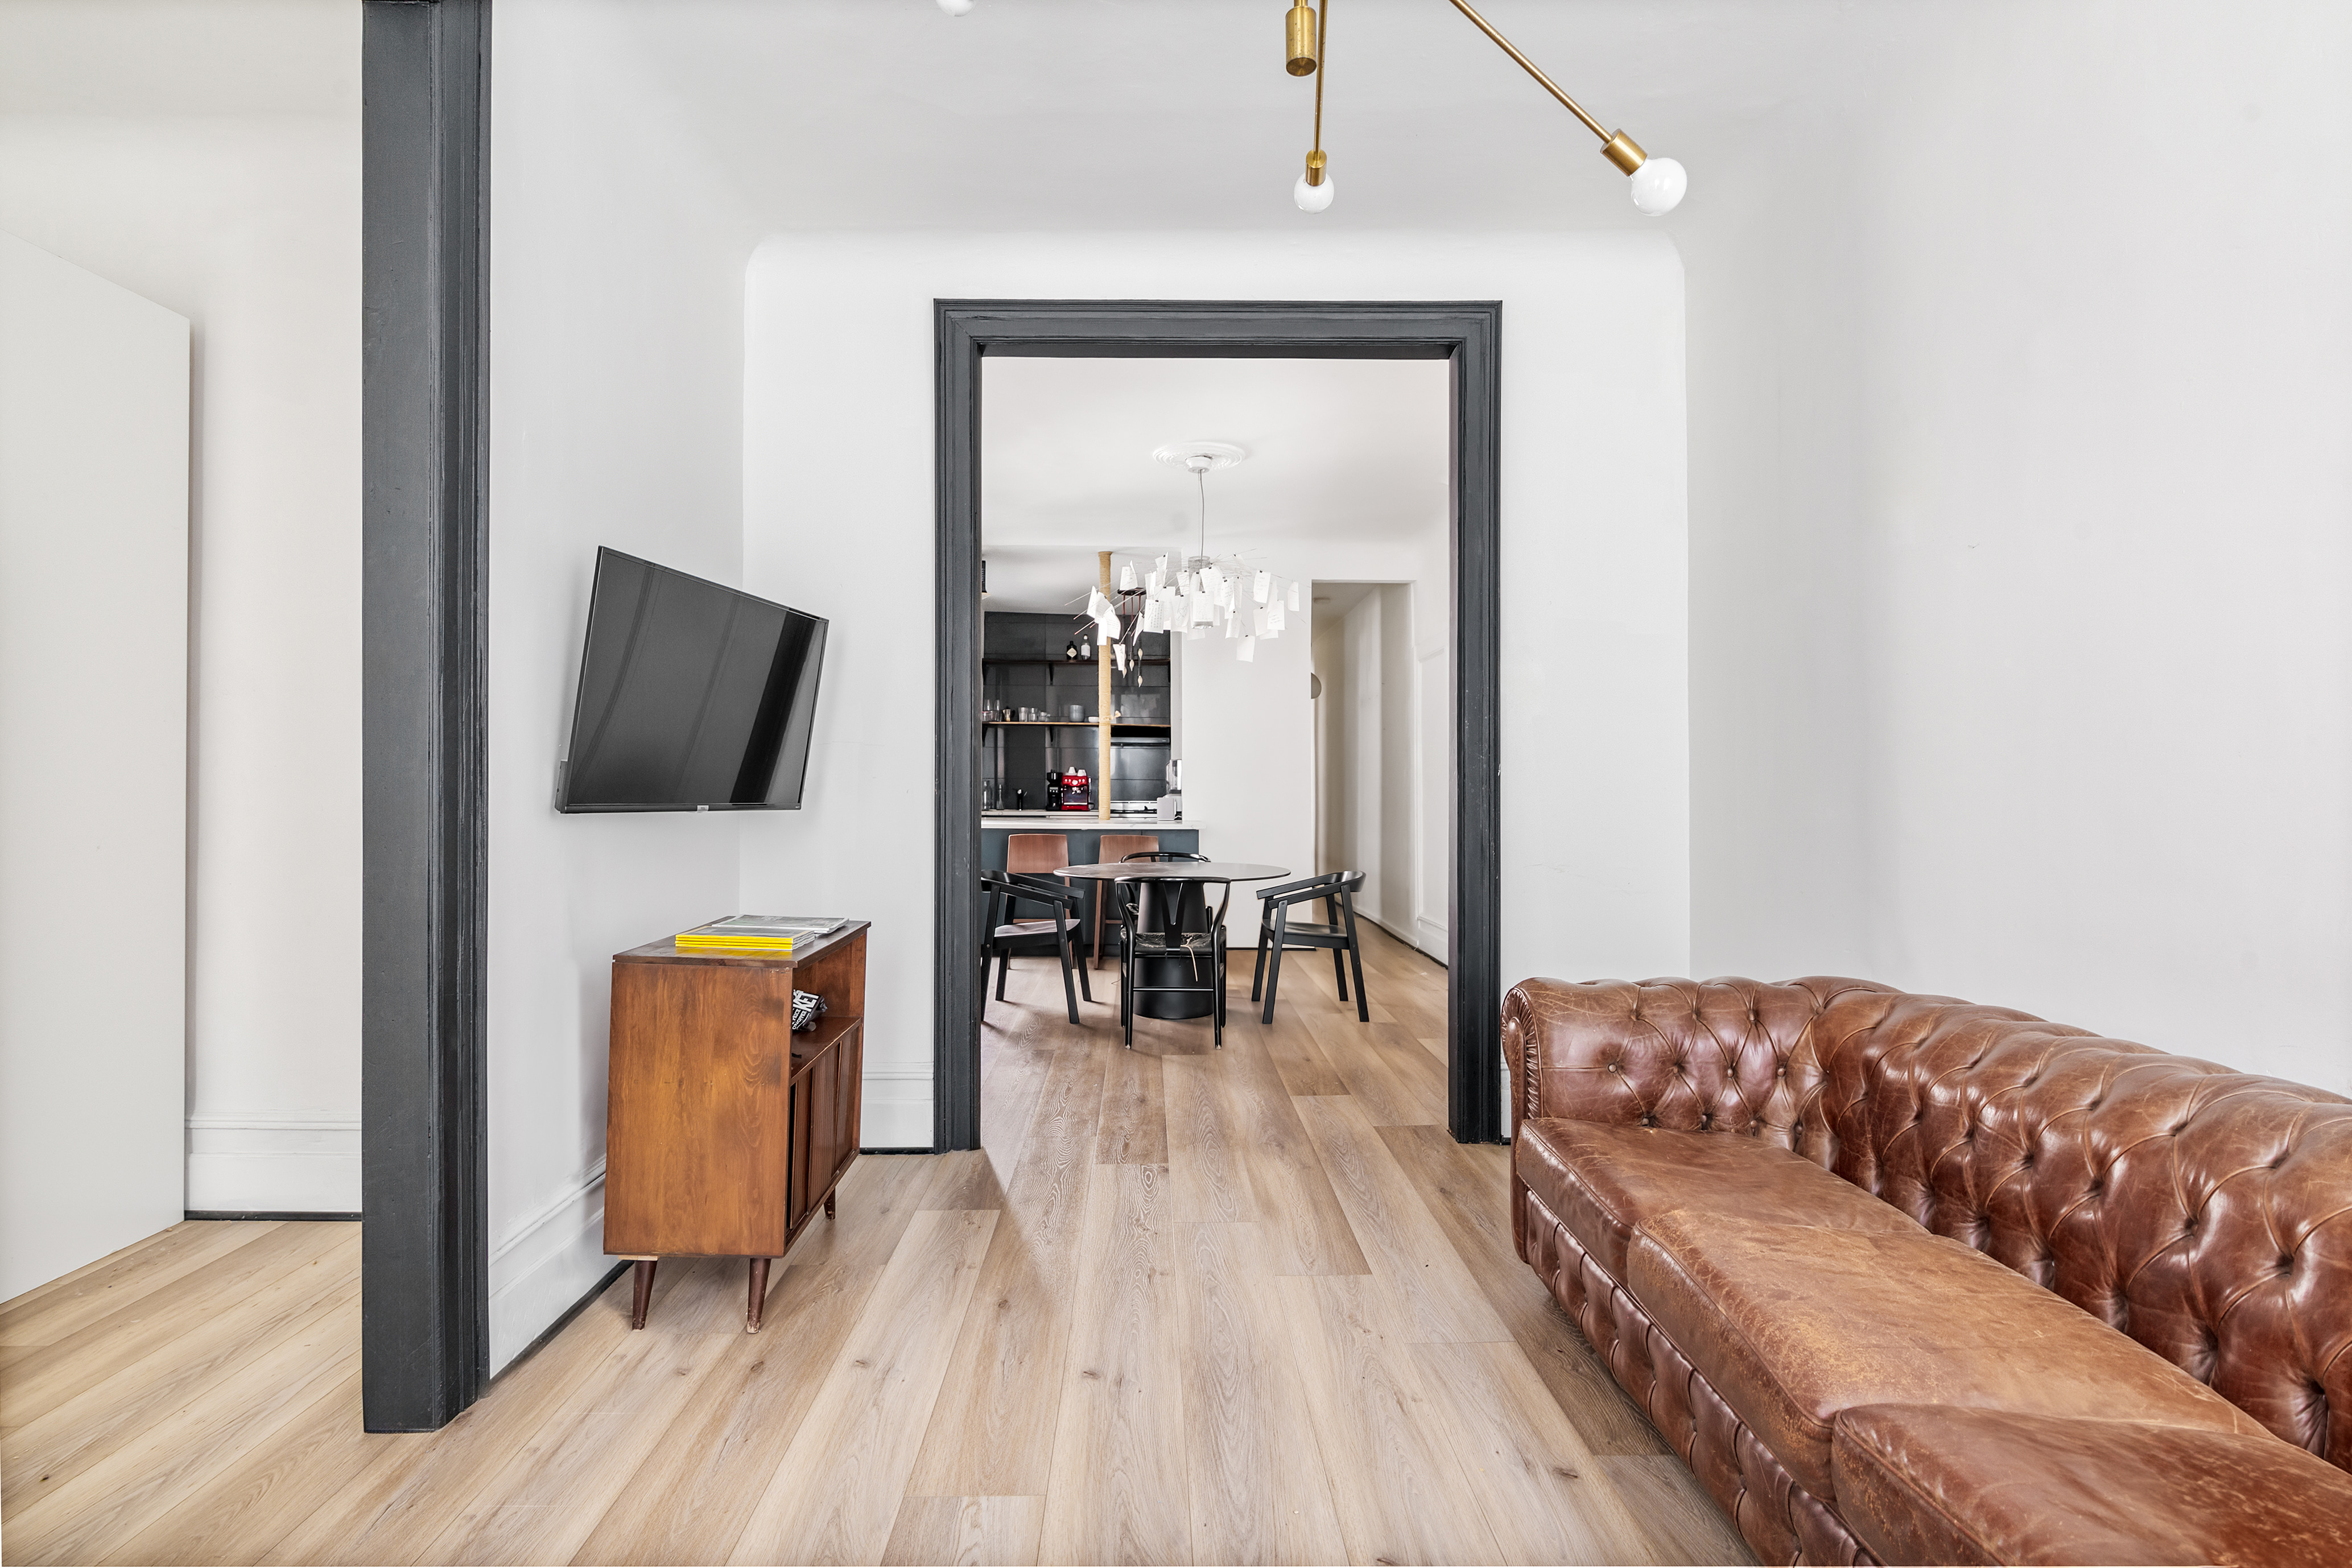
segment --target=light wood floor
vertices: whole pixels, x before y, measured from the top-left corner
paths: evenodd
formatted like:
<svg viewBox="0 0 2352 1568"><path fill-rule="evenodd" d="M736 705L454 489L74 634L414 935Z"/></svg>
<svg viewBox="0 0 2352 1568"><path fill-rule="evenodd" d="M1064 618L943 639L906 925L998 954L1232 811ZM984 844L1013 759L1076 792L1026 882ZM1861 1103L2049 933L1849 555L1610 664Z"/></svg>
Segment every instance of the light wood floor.
<svg viewBox="0 0 2352 1568"><path fill-rule="evenodd" d="M741 1264L665 1264L647 1331L629 1332L625 1279L440 1434L370 1436L359 1428L356 1226L191 1222L0 1307L0 1528L9 1563L1748 1563L1742 1543L1607 1377L1510 1245L1504 1148L1455 1145L1444 1130L1444 969L1375 931L1368 959L1373 1024L1340 1008L1320 954L1293 958L1274 1026L1257 1026L1242 963L1223 1051L1211 1051L1206 1023L1143 1023L1132 1053L1119 1048L1108 967L1081 1028L1067 1024L1050 963L1016 962L1012 1001L988 1008L982 1152L861 1159L843 1186L836 1222L819 1222L776 1273L761 1335L741 1332Z"/></svg>

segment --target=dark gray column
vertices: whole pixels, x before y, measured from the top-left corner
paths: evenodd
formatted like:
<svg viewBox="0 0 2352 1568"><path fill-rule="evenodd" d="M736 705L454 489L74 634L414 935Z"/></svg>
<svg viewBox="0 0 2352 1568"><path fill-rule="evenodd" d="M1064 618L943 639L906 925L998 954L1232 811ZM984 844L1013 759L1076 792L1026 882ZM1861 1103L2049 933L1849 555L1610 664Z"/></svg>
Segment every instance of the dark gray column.
<svg viewBox="0 0 2352 1568"><path fill-rule="evenodd" d="M363 23L363 693L362 1377L365 1426L372 1431L436 1430L475 1400L487 1379L487 1321L484 1084L487 268L489 0L366 0Z"/></svg>

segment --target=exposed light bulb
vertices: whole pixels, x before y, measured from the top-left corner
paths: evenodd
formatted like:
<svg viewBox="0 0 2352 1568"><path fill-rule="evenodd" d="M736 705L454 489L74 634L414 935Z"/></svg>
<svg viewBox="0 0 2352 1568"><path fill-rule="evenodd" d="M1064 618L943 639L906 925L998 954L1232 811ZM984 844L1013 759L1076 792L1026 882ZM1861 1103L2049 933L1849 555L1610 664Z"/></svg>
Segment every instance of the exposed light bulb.
<svg viewBox="0 0 2352 1568"><path fill-rule="evenodd" d="M1304 175L1300 176L1294 188L1294 199L1299 209L1308 213L1321 213L1331 205L1335 194L1335 184L1330 174L1327 174L1320 184L1310 185Z"/></svg>
<svg viewBox="0 0 2352 1568"><path fill-rule="evenodd" d="M946 14L951 16L959 16L969 13L973 7L975 0L938 0L939 7Z"/></svg>
<svg viewBox="0 0 2352 1568"><path fill-rule="evenodd" d="M1639 211L1652 216L1662 216L1675 209L1684 198L1687 188L1687 174L1683 165L1672 158L1650 157L1631 174L1629 182L1633 202Z"/></svg>

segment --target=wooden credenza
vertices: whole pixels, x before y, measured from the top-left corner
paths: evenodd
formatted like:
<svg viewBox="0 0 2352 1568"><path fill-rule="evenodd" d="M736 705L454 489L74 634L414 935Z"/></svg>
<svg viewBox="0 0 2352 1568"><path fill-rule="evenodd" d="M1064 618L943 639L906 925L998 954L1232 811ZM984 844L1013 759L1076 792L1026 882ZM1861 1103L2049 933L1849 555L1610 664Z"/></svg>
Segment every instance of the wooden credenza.
<svg viewBox="0 0 2352 1568"><path fill-rule="evenodd" d="M859 1142L866 921L853 921L790 955L678 949L667 939L615 954L612 977L604 1251L635 1263L633 1327L643 1328L656 1262L665 1256L741 1257L751 1260L746 1331L759 1330L771 1259L783 1255L819 1209L833 1214L835 1188L856 1157ZM824 996L828 1008L808 1032L792 1031L792 995L795 989Z"/></svg>

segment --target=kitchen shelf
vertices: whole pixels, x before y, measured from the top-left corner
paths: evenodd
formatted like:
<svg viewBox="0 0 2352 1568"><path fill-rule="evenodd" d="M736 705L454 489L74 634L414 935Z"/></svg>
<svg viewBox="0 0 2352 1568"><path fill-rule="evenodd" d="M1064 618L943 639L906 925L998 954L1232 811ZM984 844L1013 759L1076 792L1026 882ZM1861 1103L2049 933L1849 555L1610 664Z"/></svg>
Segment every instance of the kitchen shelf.
<svg viewBox="0 0 2352 1568"><path fill-rule="evenodd" d="M1074 659L1059 657L982 656L982 665L1031 665L1066 666L1072 668L1093 668L1100 662L1095 658ZM1171 659L1166 658L1150 658L1129 657L1129 667L1169 665Z"/></svg>
<svg viewBox="0 0 2352 1568"><path fill-rule="evenodd" d="M982 724L988 726L1066 727L1094 729L1098 727L1099 721L1018 721L982 720ZM1136 728L1167 729L1171 727L1169 723L1134 721L1112 720L1113 727L1120 729Z"/></svg>

